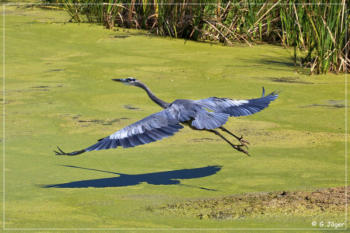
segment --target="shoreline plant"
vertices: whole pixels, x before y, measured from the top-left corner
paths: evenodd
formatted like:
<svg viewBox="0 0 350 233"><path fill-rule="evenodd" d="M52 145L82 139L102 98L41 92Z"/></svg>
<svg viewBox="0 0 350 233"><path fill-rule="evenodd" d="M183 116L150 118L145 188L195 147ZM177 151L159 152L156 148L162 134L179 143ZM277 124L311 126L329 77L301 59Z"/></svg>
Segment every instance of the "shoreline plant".
<svg viewBox="0 0 350 233"><path fill-rule="evenodd" d="M329 72L339 73L350 71L350 39L350 10L345 0L338 2L327 0L322 2L309 0L289 0L285 1L277 0L270 1L262 0L185 0L181 1L167 0L91 0L84 1L78 0L47 0L43 3L57 4L69 13L72 22L85 22L101 24L110 29L116 26L120 27L142 29L147 30L159 36L168 36L176 38L182 38L197 41L215 41L231 46L236 42L245 43L250 46L260 42L278 44L287 47L294 47L294 64L309 68L311 74L323 74Z"/></svg>

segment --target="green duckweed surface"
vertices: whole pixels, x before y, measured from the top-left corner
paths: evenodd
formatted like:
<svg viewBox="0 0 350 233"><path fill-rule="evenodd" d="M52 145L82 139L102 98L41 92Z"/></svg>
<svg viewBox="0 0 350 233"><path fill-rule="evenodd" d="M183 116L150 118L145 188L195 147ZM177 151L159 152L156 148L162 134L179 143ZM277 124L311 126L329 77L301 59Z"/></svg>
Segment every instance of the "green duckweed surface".
<svg viewBox="0 0 350 233"><path fill-rule="evenodd" d="M290 51L278 46L268 45L223 47L219 45L156 37L140 31L121 29L110 31L96 25L64 23L70 19L63 12L11 6L6 6L5 63L6 82L4 100L6 121L5 154L5 228L47 228L47 232L52 228L153 228L162 229L183 228L209 228L226 229L251 228L313 228L312 221L325 221L344 222L344 212L324 211L321 216L317 210L285 212L282 207L269 215L255 214L232 219L199 218L190 214L193 208L184 208L185 214L156 210L173 203L180 205L192 200L223 198L227 196L253 193L306 191L343 186L345 173L345 75L308 76L306 71L294 67ZM91 152L75 157L56 157L53 152L57 145L68 151L81 149L93 144L96 140L160 110L141 89L112 82L111 78L137 77L149 86L160 98L170 102L178 98L199 99L213 96L240 99L260 97L262 85L268 91L280 90L280 97L265 110L252 116L230 119L225 127L238 134L242 134L250 143L250 157L233 150L230 146L212 134L186 128L171 138L135 148ZM1 31L4 19L1 15Z"/></svg>

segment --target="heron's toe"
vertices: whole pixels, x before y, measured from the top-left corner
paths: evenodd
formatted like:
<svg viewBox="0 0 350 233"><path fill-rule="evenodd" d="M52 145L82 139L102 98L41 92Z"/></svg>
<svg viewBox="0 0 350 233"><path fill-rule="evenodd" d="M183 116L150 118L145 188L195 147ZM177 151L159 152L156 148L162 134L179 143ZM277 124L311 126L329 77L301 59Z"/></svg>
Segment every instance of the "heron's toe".
<svg viewBox="0 0 350 233"><path fill-rule="evenodd" d="M250 145L249 141L248 141L242 138L244 137L242 135L239 139L240 143L244 145L248 144L249 145Z"/></svg>
<svg viewBox="0 0 350 233"><path fill-rule="evenodd" d="M55 155L65 155L61 153L62 152L54 151L55 153Z"/></svg>
<svg viewBox="0 0 350 233"><path fill-rule="evenodd" d="M242 147L246 147L248 149L247 145L242 145L244 144L240 145L237 145L237 149L236 147L237 150L246 154L249 156L250 156L249 152Z"/></svg>
<svg viewBox="0 0 350 233"><path fill-rule="evenodd" d="M67 154L63 151L57 146L58 151L54 151L56 155L65 155Z"/></svg>

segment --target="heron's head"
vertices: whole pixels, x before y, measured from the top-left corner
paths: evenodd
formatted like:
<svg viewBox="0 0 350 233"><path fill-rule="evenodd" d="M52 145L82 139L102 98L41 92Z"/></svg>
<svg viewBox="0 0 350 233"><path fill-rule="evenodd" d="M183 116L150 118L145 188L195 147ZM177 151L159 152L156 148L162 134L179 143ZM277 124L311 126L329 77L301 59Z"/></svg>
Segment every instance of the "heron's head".
<svg viewBox="0 0 350 233"><path fill-rule="evenodd" d="M112 79L113 81L120 82L126 85L132 85L134 86L138 84L136 83L140 82L136 79L132 77L127 77L129 78L119 79Z"/></svg>

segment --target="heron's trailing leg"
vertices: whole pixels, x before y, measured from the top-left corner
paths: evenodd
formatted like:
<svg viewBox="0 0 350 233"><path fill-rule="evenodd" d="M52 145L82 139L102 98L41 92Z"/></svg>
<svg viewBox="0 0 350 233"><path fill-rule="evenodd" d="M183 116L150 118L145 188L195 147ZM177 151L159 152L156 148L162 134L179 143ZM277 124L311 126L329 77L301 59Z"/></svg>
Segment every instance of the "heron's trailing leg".
<svg viewBox="0 0 350 233"><path fill-rule="evenodd" d="M247 147L247 143L248 145L251 144L247 141L243 139L243 136L239 137L231 132L225 128L221 126L220 129L224 131L225 132L226 132L234 137L243 145Z"/></svg>
<svg viewBox="0 0 350 233"><path fill-rule="evenodd" d="M228 143L235 149L248 155L249 156L250 156L248 152L244 149L243 150L244 145L243 144L239 145L235 145L233 144L221 134L217 131L215 130L207 130L214 133L219 136Z"/></svg>
<svg viewBox="0 0 350 233"><path fill-rule="evenodd" d="M85 152L86 152L85 149L79 151L75 151L73 152L67 153L63 151L57 146L58 151L53 151L57 154L55 155L64 155L73 156L81 154Z"/></svg>

